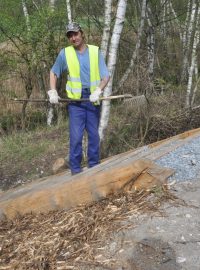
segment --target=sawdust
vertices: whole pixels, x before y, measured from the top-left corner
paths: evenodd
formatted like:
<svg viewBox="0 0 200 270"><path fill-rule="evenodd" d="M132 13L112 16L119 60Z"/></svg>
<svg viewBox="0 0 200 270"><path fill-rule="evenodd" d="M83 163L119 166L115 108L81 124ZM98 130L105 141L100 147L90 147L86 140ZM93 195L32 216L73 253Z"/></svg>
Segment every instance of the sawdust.
<svg viewBox="0 0 200 270"><path fill-rule="evenodd" d="M155 193L142 191L138 192L134 192L122 193L114 195L97 203L93 203L85 206L81 205L69 211L57 211L39 215L29 214L22 217L19 216L15 219L11 221L6 219L0 222L0 269L25 270L31 269L48 270L55 269L59 270L66 269L117 269L117 260L102 260L99 251L113 235L127 229L134 228L135 223L129 218L145 212L158 213L160 204L165 200L171 199L175 201L176 198L163 188L159 196Z"/></svg>

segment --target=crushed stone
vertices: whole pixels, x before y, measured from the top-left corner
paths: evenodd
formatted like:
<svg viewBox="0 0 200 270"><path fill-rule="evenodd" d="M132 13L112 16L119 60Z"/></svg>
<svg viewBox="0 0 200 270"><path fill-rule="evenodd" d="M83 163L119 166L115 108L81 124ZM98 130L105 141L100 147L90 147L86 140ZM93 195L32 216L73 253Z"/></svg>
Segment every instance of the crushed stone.
<svg viewBox="0 0 200 270"><path fill-rule="evenodd" d="M174 169L175 171L174 175L169 178L169 181L173 181L175 180L178 182L183 182L187 180L190 181L194 181L199 178L200 174L200 137L197 137L192 140L186 144L179 147L164 156L156 161L156 164L166 167Z"/></svg>

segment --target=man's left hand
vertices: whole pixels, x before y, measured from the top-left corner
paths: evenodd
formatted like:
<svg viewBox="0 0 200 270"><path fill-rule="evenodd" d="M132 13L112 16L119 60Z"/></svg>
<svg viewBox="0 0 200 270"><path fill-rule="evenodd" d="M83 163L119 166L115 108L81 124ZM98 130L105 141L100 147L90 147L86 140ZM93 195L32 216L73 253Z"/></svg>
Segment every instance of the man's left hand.
<svg viewBox="0 0 200 270"><path fill-rule="evenodd" d="M100 97L102 93L102 91L98 86L93 93L89 96L90 102L98 102Z"/></svg>

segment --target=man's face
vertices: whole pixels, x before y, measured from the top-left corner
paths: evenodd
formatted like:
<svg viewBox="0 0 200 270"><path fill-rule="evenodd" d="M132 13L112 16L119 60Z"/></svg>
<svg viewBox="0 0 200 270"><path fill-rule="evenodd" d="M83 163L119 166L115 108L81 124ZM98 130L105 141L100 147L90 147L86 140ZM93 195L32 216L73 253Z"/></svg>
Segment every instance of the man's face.
<svg viewBox="0 0 200 270"><path fill-rule="evenodd" d="M83 35L80 31L78 32L69 32L67 35L68 38L70 43L76 48L77 48L81 47L84 43L84 40Z"/></svg>

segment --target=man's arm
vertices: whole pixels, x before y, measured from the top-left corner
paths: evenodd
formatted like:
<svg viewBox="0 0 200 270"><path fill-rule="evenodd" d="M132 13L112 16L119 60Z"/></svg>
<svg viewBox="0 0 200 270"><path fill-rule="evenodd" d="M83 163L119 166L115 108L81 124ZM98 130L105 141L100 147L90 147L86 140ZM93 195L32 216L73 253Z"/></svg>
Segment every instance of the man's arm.
<svg viewBox="0 0 200 270"><path fill-rule="evenodd" d="M99 86L99 87L102 91L106 86L107 85L110 78L108 69L107 67L104 59L103 56L99 50L99 67L101 80Z"/></svg>
<svg viewBox="0 0 200 270"><path fill-rule="evenodd" d="M48 92L50 103L58 103L59 99L59 97L56 88L57 80L60 76L67 68L65 56L64 49L62 49L59 54L50 72L50 89Z"/></svg>
<svg viewBox="0 0 200 270"><path fill-rule="evenodd" d="M102 78L98 87L101 89L102 92L108 83L109 79L109 78L110 77L106 77Z"/></svg>
<svg viewBox="0 0 200 270"><path fill-rule="evenodd" d="M50 89L56 89L57 78L56 74L51 71L50 72Z"/></svg>

